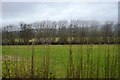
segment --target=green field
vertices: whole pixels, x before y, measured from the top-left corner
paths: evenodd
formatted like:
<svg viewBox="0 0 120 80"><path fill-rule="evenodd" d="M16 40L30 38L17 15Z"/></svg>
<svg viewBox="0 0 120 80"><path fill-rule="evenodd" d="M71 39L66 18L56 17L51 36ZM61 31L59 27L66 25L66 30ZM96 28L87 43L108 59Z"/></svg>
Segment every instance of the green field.
<svg viewBox="0 0 120 80"><path fill-rule="evenodd" d="M30 45L28 46L2 46L2 62L3 60L2 67L2 76L5 77L30 77L31 75L32 52L34 55L34 61L33 65L34 77L45 77L45 73L48 77L63 78L68 77L69 68L70 60L70 55L69 57L70 51L69 45L36 45L32 46ZM72 57L73 61L72 68L74 75L74 77L87 78L106 78L104 77L114 78L118 77L118 57L117 59L118 53L118 46L116 45L72 45Z"/></svg>

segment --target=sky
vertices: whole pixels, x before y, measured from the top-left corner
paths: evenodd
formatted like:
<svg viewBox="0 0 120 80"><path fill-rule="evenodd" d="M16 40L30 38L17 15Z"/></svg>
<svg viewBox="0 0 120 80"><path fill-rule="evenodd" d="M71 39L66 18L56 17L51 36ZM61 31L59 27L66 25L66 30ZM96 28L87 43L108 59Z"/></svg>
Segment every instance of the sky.
<svg viewBox="0 0 120 80"><path fill-rule="evenodd" d="M3 2L119 2L119 0L0 0Z"/></svg>
<svg viewBox="0 0 120 80"><path fill-rule="evenodd" d="M3 25L14 24L20 24L18 23L23 22L30 23L43 20L51 20L55 21L64 20L73 20L71 19L78 20L98 20L99 22L112 21L117 22L118 18L118 3L116 2L2 2L2 23Z"/></svg>

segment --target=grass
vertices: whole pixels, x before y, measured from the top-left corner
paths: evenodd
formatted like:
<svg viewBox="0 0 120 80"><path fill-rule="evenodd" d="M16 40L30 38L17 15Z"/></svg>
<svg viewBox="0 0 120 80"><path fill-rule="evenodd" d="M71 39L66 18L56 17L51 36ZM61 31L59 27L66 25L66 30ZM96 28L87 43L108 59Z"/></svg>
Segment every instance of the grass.
<svg viewBox="0 0 120 80"><path fill-rule="evenodd" d="M73 71L76 77L77 76L83 78L105 78L106 76L105 77L106 73L108 78L109 77L115 78L118 77L118 63L117 59L118 53L118 46L116 45L72 45L72 55L74 67L74 71ZM50 45L50 47L48 46L45 47L44 45L35 45L34 48L34 76L37 77L43 77L40 75L42 75L45 69L43 68L45 68L44 64L46 64L48 77L65 78L67 74L67 70L69 62L69 45ZM30 77L31 75L31 62L32 50L32 46L2 46L2 57L3 55L2 76L5 77ZM44 58L49 61L44 62ZM46 57L48 54L49 52L49 56L47 57ZM8 74L8 70L9 72L11 74ZM109 74L107 73L104 72L109 72ZM109 55L105 55L109 53ZM47 65L49 62L49 66ZM16 75L16 71L18 72Z"/></svg>

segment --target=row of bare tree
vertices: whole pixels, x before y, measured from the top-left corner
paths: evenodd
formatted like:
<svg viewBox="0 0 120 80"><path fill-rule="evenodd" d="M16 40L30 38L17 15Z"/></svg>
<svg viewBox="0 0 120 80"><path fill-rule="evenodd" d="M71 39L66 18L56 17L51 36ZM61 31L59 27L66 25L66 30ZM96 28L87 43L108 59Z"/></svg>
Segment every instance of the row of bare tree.
<svg viewBox="0 0 120 80"><path fill-rule="evenodd" d="M43 21L29 24L21 22L19 25L13 25L3 26L2 31L2 44L5 45L13 45L17 44L21 45L24 44L24 45L28 44L32 44L33 39L36 43L37 44L42 44L48 42L50 42L52 44L68 44L70 40L69 34L70 30L72 35L71 42L73 44L88 44L86 43L93 44L100 44L98 43L105 44L111 44L120 43L120 29L119 24L108 21L104 23L100 23L97 21L90 21L76 20L72 20L68 22L69 21L62 20L64 21L57 21L59 22L51 21Z"/></svg>

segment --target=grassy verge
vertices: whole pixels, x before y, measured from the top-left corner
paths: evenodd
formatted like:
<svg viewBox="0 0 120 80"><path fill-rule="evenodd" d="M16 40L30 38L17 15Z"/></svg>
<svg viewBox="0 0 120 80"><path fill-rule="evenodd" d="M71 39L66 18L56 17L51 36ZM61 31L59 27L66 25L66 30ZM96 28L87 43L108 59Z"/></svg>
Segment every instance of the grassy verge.
<svg viewBox="0 0 120 80"><path fill-rule="evenodd" d="M70 53L69 45L51 45L47 46L43 45L35 45L34 48L34 52L31 51L33 51L32 46L2 46L2 57L3 61L2 66L2 76L5 77L30 77L31 75L35 77L50 77L55 78L53 77L60 78L65 78L68 73L67 74L68 65L70 58L69 52ZM116 45L76 45L72 45L72 67L71 71L74 71L71 73L75 76L72 77L81 78L103 78L107 77L112 78L118 77L118 46ZM34 58L33 63L35 64L30 64L32 63L31 60L32 53L34 53ZM32 65L33 67L30 66Z"/></svg>

